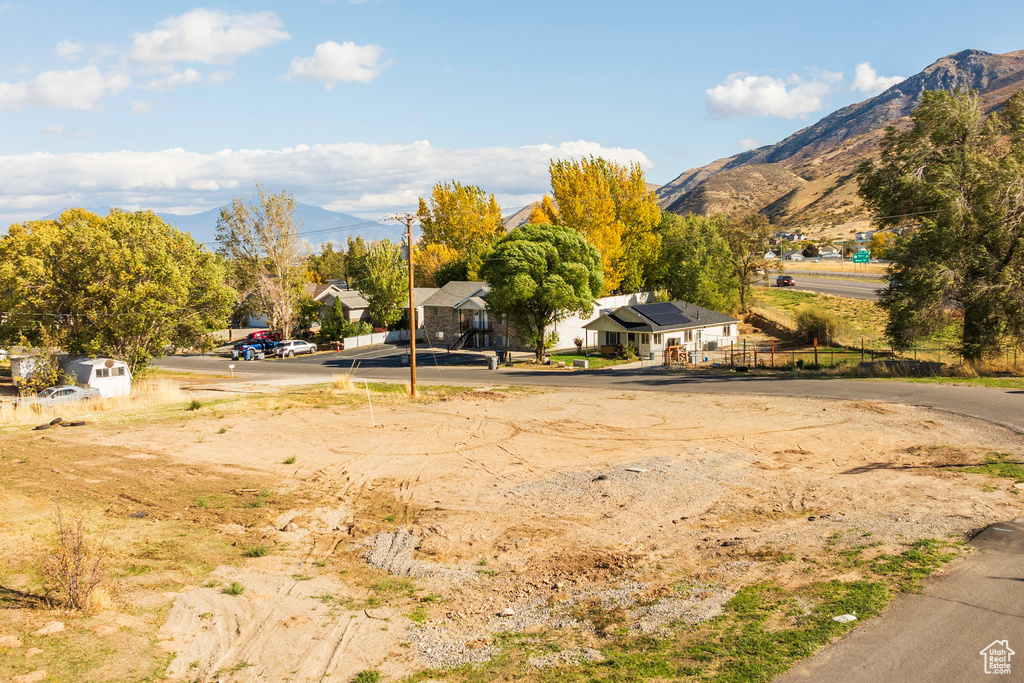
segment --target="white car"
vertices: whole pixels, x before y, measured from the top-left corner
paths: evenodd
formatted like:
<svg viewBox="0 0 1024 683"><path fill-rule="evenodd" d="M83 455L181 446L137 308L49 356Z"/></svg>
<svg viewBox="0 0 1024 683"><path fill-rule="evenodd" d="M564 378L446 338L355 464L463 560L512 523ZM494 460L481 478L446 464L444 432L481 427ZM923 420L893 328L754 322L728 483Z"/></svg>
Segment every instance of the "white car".
<svg viewBox="0 0 1024 683"><path fill-rule="evenodd" d="M43 407L53 406L95 398L100 398L99 390L92 388L83 388L71 385L46 388L34 396L27 396L15 401L14 405L37 405Z"/></svg>
<svg viewBox="0 0 1024 683"><path fill-rule="evenodd" d="M290 357L298 354L307 353L312 354L317 351L316 345L302 340L286 340L279 343L275 351L279 357Z"/></svg>

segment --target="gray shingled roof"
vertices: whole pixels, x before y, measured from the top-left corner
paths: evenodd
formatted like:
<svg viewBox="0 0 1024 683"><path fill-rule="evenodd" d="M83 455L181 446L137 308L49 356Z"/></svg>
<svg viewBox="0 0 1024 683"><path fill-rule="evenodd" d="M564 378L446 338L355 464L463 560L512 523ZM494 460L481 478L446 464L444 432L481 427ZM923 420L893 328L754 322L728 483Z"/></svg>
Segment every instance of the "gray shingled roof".
<svg viewBox="0 0 1024 683"><path fill-rule="evenodd" d="M452 308L460 302L473 295L483 288L485 296L489 290L489 286L486 282L478 281L451 281L428 298L422 304L423 306Z"/></svg>
<svg viewBox="0 0 1024 683"><path fill-rule="evenodd" d="M434 294L440 290L438 288L430 287L414 287L413 291L415 303L417 307L423 306L425 301L426 301Z"/></svg>
<svg viewBox="0 0 1024 683"><path fill-rule="evenodd" d="M626 330L632 330L656 332L700 327L723 324L738 323L739 321L728 315L683 301L674 301L663 303L637 304L620 307L606 316ZM616 314L627 309L647 323L640 323L626 320Z"/></svg>

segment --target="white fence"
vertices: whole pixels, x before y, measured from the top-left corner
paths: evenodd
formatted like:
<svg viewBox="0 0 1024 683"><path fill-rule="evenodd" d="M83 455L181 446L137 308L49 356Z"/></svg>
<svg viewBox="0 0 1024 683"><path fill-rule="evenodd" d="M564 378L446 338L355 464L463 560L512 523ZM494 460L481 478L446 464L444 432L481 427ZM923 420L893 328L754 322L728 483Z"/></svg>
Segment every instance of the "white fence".
<svg viewBox="0 0 1024 683"><path fill-rule="evenodd" d="M409 330L392 330L392 331L349 337L343 339L343 344L345 349L356 348L386 343L390 343L409 340ZM417 331L417 339L421 339L425 337L424 330L421 329Z"/></svg>

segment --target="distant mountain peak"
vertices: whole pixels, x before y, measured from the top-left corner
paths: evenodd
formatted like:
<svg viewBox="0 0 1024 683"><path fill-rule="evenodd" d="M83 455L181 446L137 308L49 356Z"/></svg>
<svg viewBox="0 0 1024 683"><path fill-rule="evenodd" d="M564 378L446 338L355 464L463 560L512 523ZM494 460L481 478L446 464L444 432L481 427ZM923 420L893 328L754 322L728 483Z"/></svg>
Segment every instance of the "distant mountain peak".
<svg viewBox="0 0 1024 683"><path fill-rule="evenodd" d="M975 49L965 49L937 60L918 73L892 86L877 96L842 108L773 145L768 145L686 171L657 191L660 205L665 209L682 213L724 210L721 205L699 201L699 196L722 196L730 192L728 184L719 179L714 194L703 190L701 186L717 175L738 169L767 164L778 164L808 182L806 187L794 187L786 194L773 196L772 184L762 184L764 192L755 196L746 196L742 206L747 210L762 210L781 222L791 219L802 221L822 220L839 223L857 214L861 205L854 191L834 192L837 186L852 182L852 173L860 159L874 154L885 127L910 115L921 102L924 92L932 90L978 90L986 112L995 109L1016 92L1024 88L1024 50L999 55ZM731 174L744 187L751 187L751 171ZM793 212L803 212L806 204L816 204L815 212L795 218ZM788 183L775 183L781 189ZM828 195L837 201L830 205ZM791 194L792 201L782 201ZM832 181L820 182L830 176Z"/></svg>

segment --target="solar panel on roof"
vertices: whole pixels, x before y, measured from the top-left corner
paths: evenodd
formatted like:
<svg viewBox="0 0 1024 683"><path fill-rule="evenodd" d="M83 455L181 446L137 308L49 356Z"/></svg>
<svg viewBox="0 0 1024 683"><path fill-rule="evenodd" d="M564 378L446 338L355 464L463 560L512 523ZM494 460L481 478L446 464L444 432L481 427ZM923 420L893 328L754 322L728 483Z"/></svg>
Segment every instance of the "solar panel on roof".
<svg viewBox="0 0 1024 683"><path fill-rule="evenodd" d="M671 303L656 303L654 304L647 304L635 307L636 310L656 324L660 326L667 326L683 324L690 322L689 318L683 315L677 307Z"/></svg>

